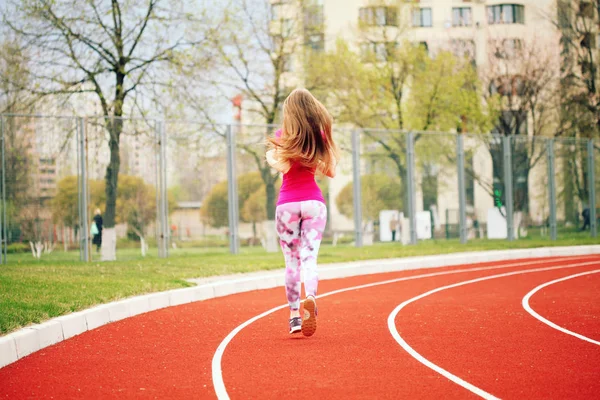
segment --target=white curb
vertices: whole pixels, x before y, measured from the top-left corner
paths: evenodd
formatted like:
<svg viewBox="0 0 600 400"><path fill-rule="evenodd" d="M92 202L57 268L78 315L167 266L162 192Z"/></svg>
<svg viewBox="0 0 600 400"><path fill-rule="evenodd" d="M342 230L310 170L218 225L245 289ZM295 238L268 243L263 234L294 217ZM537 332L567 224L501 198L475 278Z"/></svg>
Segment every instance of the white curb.
<svg viewBox="0 0 600 400"><path fill-rule="evenodd" d="M129 300L130 316L134 316L145 313L150 311L149 295L144 295L137 297L132 298Z"/></svg>
<svg viewBox="0 0 600 400"><path fill-rule="evenodd" d="M194 293L193 288L187 288L185 289L176 290L170 293L170 306L175 306L190 303L194 301Z"/></svg>
<svg viewBox="0 0 600 400"><path fill-rule="evenodd" d="M18 360L18 356L15 342L14 333L0 338L0 368L10 364Z"/></svg>
<svg viewBox="0 0 600 400"><path fill-rule="evenodd" d="M87 326L87 330L91 330L97 328L106 324L110 323L110 315L108 307L104 305L103 305L89 309L85 316Z"/></svg>
<svg viewBox="0 0 600 400"><path fill-rule="evenodd" d="M40 349L53 345L64 340L62 325L57 320L51 320L37 325L33 325L31 328L38 331Z"/></svg>
<svg viewBox="0 0 600 400"><path fill-rule="evenodd" d="M107 304L106 307L108 308L110 317L110 322L116 322L131 316L130 311L130 301L127 299Z"/></svg>
<svg viewBox="0 0 600 400"><path fill-rule="evenodd" d="M88 330L87 326L86 317L90 311L88 310L82 311L59 317L52 320L60 322L62 326L63 336L65 340L80 334Z"/></svg>
<svg viewBox="0 0 600 400"><path fill-rule="evenodd" d="M149 295L148 294L149 310L152 311L168 307L170 300L170 295L168 291Z"/></svg>
<svg viewBox="0 0 600 400"><path fill-rule="evenodd" d="M190 280L199 286L133 297L99 306L53 319L44 323L27 327L0 338L0 369L34 352L92 329L133 316L160 309L244 292L280 287L285 284L285 276L281 270ZM319 268L319 279L323 280L407 270L442 267L519 259L600 254L600 245L474 252L394 259L360 261L347 263L329 264Z"/></svg>
<svg viewBox="0 0 600 400"><path fill-rule="evenodd" d="M40 350L40 339L37 330L30 328L24 328L14 333L14 337L16 345L17 355L19 359L24 357L36 351Z"/></svg>

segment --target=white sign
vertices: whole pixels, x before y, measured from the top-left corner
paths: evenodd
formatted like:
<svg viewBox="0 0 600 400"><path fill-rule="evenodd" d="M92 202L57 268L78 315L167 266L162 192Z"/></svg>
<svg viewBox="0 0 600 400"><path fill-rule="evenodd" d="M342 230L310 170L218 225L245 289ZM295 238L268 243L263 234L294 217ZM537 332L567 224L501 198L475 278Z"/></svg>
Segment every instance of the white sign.
<svg viewBox="0 0 600 400"><path fill-rule="evenodd" d="M428 239L432 239L431 213L427 211L420 211L422 212L417 212L416 217L416 221L417 239L421 240Z"/></svg>
<svg viewBox="0 0 600 400"><path fill-rule="evenodd" d="M487 239L507 239L507 221L505 216L506 212L504 207L501 208L503 209L495 208L488 209L487 222Z"/></svg>

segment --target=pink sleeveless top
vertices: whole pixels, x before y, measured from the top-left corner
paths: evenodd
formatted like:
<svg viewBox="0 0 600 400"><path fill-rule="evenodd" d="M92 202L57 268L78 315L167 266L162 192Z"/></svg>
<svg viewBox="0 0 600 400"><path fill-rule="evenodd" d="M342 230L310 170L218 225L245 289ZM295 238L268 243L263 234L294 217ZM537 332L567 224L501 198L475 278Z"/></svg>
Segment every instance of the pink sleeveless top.
<svg viewBox="0 0 600 400"><path fill-rule="evenodd" d="M301 165L295 162L287 173L283 175L283 180L279 195L277 205L295 202L314 200L326 203L321 191L315 180L315 170ZM276 137L281 137L281 130L276 131Z"/></svg>

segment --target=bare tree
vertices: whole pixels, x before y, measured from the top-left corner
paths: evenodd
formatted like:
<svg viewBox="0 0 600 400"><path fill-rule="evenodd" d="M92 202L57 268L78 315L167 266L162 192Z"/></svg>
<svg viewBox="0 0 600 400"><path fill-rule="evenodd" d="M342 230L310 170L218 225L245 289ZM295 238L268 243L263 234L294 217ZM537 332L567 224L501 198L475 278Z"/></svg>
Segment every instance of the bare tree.
<svg viewBox="0 0 600 400"><path fill-rule="evenodd" d="M600 20L600 0L580 1L558 0L556 12L548 16L561 34L561 48L563 76L560 96L562 100L561 119L565 129L561 132L562 136L581 138L598 138L600 133L600 93L598 71L598 24ZM586 153L577 145L575 151L564 151L562 169L564 170L562 199L565 205L565 213L568 221L576 222L579 215L578 205L586 204L589 194ZM569 144L565 149L573 147Z"/></svg>
<svg viewBox="0 0 600 400"><path fill-rule="evenodd" d="M565 125L570 129L564 133L569 136L588 137L596 137L600 131L600 97L598 75L597 43L598 25L600 18L600 0L581 1L559 0L557 4L557 12L548 16L561 34L560 45L564 75L562 82L563 111L562 115Z"/></svg>
<svg viewBox="0 0 600 400"><path fill-rule="evenodd" d="M174 61L178 52L206 42L204 31L199 31L192 25L203 26L203 11L198 5L180 1L142 0L129 1L115 0L92 0L84 2L72 0L52 1L14 1L10 2L4 15L4 21L36 56L32 68L35 83L29 87L31 92L40 95L92 93L100 107L104 124L108 134L108 148L110 152L110 160L106 172L106 207L104 213L105 230L103 234L107 236L107 246L103 246L103 259L115 259L115 238L116 204L120 164L120 142L125 117L133 114L146 115L145 108L153 94L159 92L162 85L167 85L171 77L165 74L164 66Z"/></svg>
<svg viewBox="0 0 600 400"><path fill-rule="evenodd" d="M558 36L539 38L533 37L525 40L508 38L490 39L488 47L487 64L479 70L485 88L484 99L498 113L492 132L498 135L511 137L511 148L513 173L515 177L514 210L527 213L529 209L529 186L530 172L545 155L545 141L537 139L558 136L563 128L560 122L560 99L559 94L561 78L560 59L559 55L555 50L558 45ZM468 166L467 173L472 176L493 196L498 194L505 195L503 164L503 145L501 140L496 138L483 140L492 158L493 170L492 180L479 176Z"/></svg>
<svg viewBox="0 0 600 400"><path fill-rule="evenodd" d="M19 114L28 113L34 101L33 97L28 95L24 89L29 82L30 78L28 55L15 39L6 38L0 45L0 114L3 114L1 124L5 150L4 157L4 163L0 165L0 169L5 165L5 194L6 202L5 206L10 224L17 223L22 208L30 206L30 194L32 165L30 158L31 141L28 135L24 134L24 127L32 121L28 118L20 117Z"/></svg>
<svg viewBox="0 0 600 400"><path fill-rule="evenodd" d="M243 101L243 120L246 125L266 124L266 126L246 126L239 133L236 145L253 159L265 185L266 195L266 214L270 220L275 214L276 192L275 185L279 174L268 165L264 156L264 146L265 138L273 134L275 123L279 122L283 101L295 86L302 86L302 81L294 80L292 72L301 72L303 60L302 53L304 46L303 21L296 16L306 10L304 1L298 0L272 5L268 2L252 0L234 0L225 12L225 23L221 30L221 35L211 35L212 50L216 53L222 74L215 76L194 76L196 82L205 82L209 80L213 88L220 97L229 99L240 94ZM190 97L188 103L206 118L212 119L206 105Z"/></svg>
<svg viewBox="0 0 600 400"><path fill-rule="evenodd" d="M416 147L428 147L432 142L419 146L423 139L422 130L453 131L463 125L472 127L478 118L471 116L473 111L479 112L477 76L469 62L461 57L456 57L443 49L436 49L423 43L410 43L405 35L411 28L408 21L412 8L400 3L390 5L386 2L372 2L360 10L357 28L357 43L338 42L336 48L322 57L317 68L312 69L314 79L328 96L329 104L337 120L363 129L365 156L389 165L389 170L394 170L401 182L399 198L405 199L402 205L406 213L408 209L406 182L406 134L408 130L419 131L415 136ZM432 149L426 149L418 166L426 176L439 168L431 168L444 157L430 157ZM424 190L437 186L424 184ZM429 198L436 197L432 192Z"/></svg>

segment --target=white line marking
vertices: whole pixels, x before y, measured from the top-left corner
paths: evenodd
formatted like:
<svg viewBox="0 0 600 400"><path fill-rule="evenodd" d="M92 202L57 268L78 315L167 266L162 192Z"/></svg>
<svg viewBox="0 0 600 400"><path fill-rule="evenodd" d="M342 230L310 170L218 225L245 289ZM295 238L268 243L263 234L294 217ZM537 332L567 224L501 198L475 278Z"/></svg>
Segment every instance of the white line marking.
<svg viewBox="0 0 600 400"><path fill-rule="evenodd" d="M520 262L502 265L502 264L487 267L469 268L431 273L424 274L371 283L348 288L340 289L317 296L317 298L321 298L353 290L357 290L382 285L404 281L459 273L483 271L497 269L501 269L521 266L543 264L557 262L567 262L582 259L588 259L592 255L583 256L552 258L524 263ZM289 306L285 304L269 310L248 320L237 327L233 330L225 337L216 350L212 362L212 376L214 388L218 399L229 399L229 397L224 383L221 366L223 355L227 346L239 332L256 321L272 313L273 313Z"/></svg>
<svg viewBox="0 0 600 400"><path fill-rule="evenodd" d="M440 287L414 297L402 303L392 311L388 318L388 327L393 337L400 345L405 350L418 361L452 381L484 399L494 400L498 398L471 384L431 362L416 351L401 337L397 330L395 322L396 317L401 310L406 306L416 301L428 296L442 291L448 289L488 280L522 274L555 270L560 269L579 267L590 265L598 265L599 261L582 263L559 266L517 271L478 278Z"/></svg>
<svg viewBox="0 0 600 400"><path fill-rule="evenodd" d="M530 298L537 292L542 289L553 284L575 278L596 273L600 273L600 270L593 270L568 276L545 283L537 287L531 291L523 298L522 303L525 310L534 317L540 321L553 328L560 331L596 345L600 345L600 342L564 328L554 323L543 317L531 308L529 302Z"/></svg>

